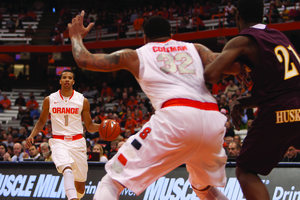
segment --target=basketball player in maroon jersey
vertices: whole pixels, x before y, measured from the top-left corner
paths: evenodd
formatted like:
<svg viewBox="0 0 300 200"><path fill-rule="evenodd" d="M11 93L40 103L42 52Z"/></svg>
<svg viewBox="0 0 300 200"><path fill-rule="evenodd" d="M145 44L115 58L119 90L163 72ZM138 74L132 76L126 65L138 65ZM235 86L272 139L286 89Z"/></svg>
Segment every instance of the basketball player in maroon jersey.
<svg viewBox="0 0 300 200"><path fill-rule="evenodd" d="M263 11L264 5L262 0L240 0L238 3L236 20L238 29L240 33L238 36L228 42L221 53L216 60L206 67L204 74L205 80L211 83L216 83L220 78L225 69L227 74L233 62L238 59L248 66L243 71L249 71L253 84L251 92L252 96L241 98L233 102L232 111L232 118L235 125L238 129L239 123L238 118L243 109L248 108L258 107L258 113L257 118L253 121L252 126L243 143L240 154L237 158L237 162L236 175L239 181L245 197L252 200L261 199L270 199L269 194L266 187L257 174L264 175L269 174L272 170L282 159L289 146L296 145L299 149L300 139L300 134L294 131L299 129L300 125L299 108L300 110L300 59L294 47L286 36L279 31L266 27L262 22ZM238 75L238 79L244 79L245 74Z"/></svg>

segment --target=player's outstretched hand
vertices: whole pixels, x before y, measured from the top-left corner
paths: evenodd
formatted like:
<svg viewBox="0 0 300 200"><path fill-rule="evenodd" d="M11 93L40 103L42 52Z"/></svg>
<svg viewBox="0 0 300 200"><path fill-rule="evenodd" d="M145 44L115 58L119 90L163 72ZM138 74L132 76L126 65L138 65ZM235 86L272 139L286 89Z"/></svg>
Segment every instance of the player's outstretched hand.
<svg viewBox="0 0 300 200"><path fill-rule="evenodd" d="M69 30L69 34L70 38L77 37L77 36L81 36L82 39L88 34L94 25L94 23L90 23L86 29L83 25L84 11L82 11L80 15L78 15L72 19L72 23L69 23L68 26Z"/></svg>
<svg viewBox="0 0 300 200"><path fill-rule="evenodd" d="M26 142L25 147L27 148L31 147L34 142L34 138L30 136L26 139Z"/></svg>
<svg viewBox="0 0 300 200"><path fill-rule="evenodd" d="M240 102L236 100L232 101L230 108L231 110L231 114L232 122L235 127L239 132L240 129L241 120L240 116L241 116L243 111L241 107Z"/></svg>

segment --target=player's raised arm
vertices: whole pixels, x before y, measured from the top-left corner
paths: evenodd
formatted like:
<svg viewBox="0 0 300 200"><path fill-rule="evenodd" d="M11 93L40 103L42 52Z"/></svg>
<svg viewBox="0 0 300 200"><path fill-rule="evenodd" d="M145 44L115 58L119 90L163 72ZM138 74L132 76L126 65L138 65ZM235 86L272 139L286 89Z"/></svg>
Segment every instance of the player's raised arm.
<svg viewBox="0 0 300 200"><path fill-rule="evenodd" d="M137 54L135 50L127 49L122 50L109 54L91 54L85 47L82 40L87 34L93 26L90 24L86 29L83 25L83 21L84 11L82 11L81 15L78 15L73 19L71 24L68 24L70 39L71 37L72 48L72 52L75 60L79 67L92 71L97 71L106 72L115 71L121 69L126 69L131 72L134 76L138 77L139 73L139 60Z"/></svg>
<svg viewBox="0 0 300 200"><path fill-rule="evenodd" d="M49 112L49 97L46 97L43 102L43 106L42 111L39 118L32 131L30 135L26 140L26 147L29 148L34 142L34 138L42 129L46 123L48 118Z"/></svg>
<svg viewBox="0 0 300 200"><path fill-rule="evenodd" d="M85 97L84 100L82 112L83 121L84 121L86 128L89 131L87 132L91 132L91 133L99 131L99 128L100 124L93 123L92 120L91 116L89 110L90 112L90 105L87 99Z"/></svg>

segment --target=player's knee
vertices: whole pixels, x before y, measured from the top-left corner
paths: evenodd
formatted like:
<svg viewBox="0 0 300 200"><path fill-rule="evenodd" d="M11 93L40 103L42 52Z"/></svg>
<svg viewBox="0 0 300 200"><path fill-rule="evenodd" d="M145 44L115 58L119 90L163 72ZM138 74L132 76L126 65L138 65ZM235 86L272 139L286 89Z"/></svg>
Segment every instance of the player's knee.
<svg viewBox="0 0 300 200"><path fill-rule="evenodd" d="M63 173L65 173L63 172L67 169L73 170L72 169L71 165L67 164L66 165L62 165L58 167L60 172Z"/></svg>
<svg viewBox="0 0 300 200"><path fill-rule="evenodd" d="M73 181L71 180L74 180L74 175L72 170L68 168L66 169L64 169L63 173L64 179L66 183L65 186L65 190L74 189L75 189L75 186Z"/></svg>
<svg viewBox="0 0 300 200"><path fill-rule="evenodd" d="M243 172L242 171L244 170L240 169L242 168L236 167L235 173L238 180L240 176Z"/></svg>
<svg viewBox="0 0 300 200"><path fill-rule="evenodd" d="M120 193L124 188L124 186L122 185L117 181L113 179L107 174L101 179L101 182L104 184L113 185L120 190Z"/></svg>
<svg viewBox="0 0 300 200"><path fill-rule="evenodd" d="M244 175L248 173L252 173L250 172L249 171L245 169L240 167L236 167L236 171L235 172L237 179L239 179Z"/></svg>

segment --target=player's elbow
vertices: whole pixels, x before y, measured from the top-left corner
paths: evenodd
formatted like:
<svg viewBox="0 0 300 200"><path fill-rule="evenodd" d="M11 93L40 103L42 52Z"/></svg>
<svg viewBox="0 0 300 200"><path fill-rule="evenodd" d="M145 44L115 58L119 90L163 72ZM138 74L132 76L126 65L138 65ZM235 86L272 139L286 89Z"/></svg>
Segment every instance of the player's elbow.
<svg viewBox="0 0 300 200"><path fill-rule="evenodd" d="M209 83L213 84L218 82L219 80L219 78L218 78L211 73L205 73L204 71L204 80Z"/></svg>
<svg viewBox="0 0 300 200"><path fill-rule="evenodd" d="M86 130L90 133L91 133L95 132L95 128L93 128L92 124L87 126L86 125Z"/></svg>
<svg viewBox="0 0 300 200"><path fill-rule="evenodd" d="M83 68L85 69L87 66L87 60L81 58L77 58L76 60L75 58L76 64L77 62L78 67Z"/></svg>

